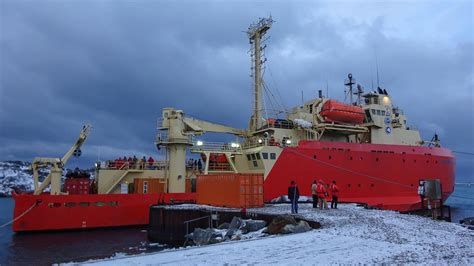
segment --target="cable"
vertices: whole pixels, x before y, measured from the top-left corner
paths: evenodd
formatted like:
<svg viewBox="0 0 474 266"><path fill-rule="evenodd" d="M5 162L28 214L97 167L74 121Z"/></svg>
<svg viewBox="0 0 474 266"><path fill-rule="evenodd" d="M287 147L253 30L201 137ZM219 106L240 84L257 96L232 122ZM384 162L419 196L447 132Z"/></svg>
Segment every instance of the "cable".
<svg viewBox="0 0 474 266"><path fill-rule="evenodd" d="M369 178L388 183L405 187L412 189L418 189L411 186L401 183L392 181L382 178L376 177L362 173L358 172L342 167L314 158L305 154L297 152L293 150L289 150L289 152L291 152L297 155L299 155L308 159L320 162L321 163L335 168L341 170L355 174L364 176Z"/></svg>
<svg viewBox="0 0 474 266"><path fill-rule="evenodd" d="M12 223L13 223L24 216L25 215L35 207L38 205L38 202L35 202L32 206L25 211L23 213L12 220L2 225L0 225L0 228L2 228Z"/></svg>
<svg viewBox="0 0 474 266"><path fill-rule="evenodd" d="M454 195L450 195L450 197L453 197L465 199L474 200L474 198L460 196Z"/></svg>
<svg viewBox="0 0 474 266"><path fill-rule="evenodd" d="M474 153L469 152L457 151L453 151L451 152L461 154L474 156Z"/></svg>

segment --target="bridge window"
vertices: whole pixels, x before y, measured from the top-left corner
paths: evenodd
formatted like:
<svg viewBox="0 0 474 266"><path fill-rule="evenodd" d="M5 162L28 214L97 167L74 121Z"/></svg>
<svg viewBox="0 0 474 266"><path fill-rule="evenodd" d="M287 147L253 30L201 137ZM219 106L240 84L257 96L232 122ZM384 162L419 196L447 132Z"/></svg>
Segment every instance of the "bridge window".
<svg viewBox="0 0 474 266"><path fill-rule="evenodd" d="M257 161L254 160L253 162L253 166L256 167L258 167Z"/></svg>
<svg viewBox="0 0 474 266"><path fill-rule="evenodd" d="M263 153L262 151L262 155L263 159L267 160L268 158L268 153Z"/></svg>
<svg viewBox="0 0 474 266"><path fill-rule="evenodd" d="M275 160L276 158L276 153L270 153L270 158L271 160Z"/></svg>
<svg viewBox="0 0 474 266"><path fill-rule="evenodd" d="M247 156L247 160L250 161L251 161L251 157L250 154L245 155Z"/></svg>
<svg viewBox="0 0 474 266"><path fill-rule="evenodd" d="M259 160L261 159L260 154L261 153L256 153L256 159Z"/></svg>
<svg viewBox="0 0 474 266"><path fill-rule="evenodd" d="M75 207L76 205L76 203L74 202L68 202L64 203L64 206L67 207Z"/></svg>
<svg viewBox="0 0 474 266"><path fill-rule="evenodd" d="M143 193L146 194L148 193L148 181L144 181L143 184Z"/></svg>
<svg viewBox="0 0 474 266"><path fill-rule="evenodd" d="M256 156L253 152L251 155L252 160L256 160Z"/></svg>

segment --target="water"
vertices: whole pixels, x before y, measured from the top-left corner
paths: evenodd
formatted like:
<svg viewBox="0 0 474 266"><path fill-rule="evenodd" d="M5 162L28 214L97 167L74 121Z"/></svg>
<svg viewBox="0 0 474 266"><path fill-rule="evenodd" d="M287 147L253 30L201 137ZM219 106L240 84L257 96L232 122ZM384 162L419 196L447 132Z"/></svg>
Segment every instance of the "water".
<svg viewBox="0 0 474 266"><path fill-rule="evenodd" d="M53 263L75 261L84 261L89 259L104 258L109 257L117 253L135 254L139 253L157 251L163 249L163 247L150 247L147 238L146 227L136 227L117 229L106 229L83 231L55 232L43 233L15 234L11 231L11 226L4 228L0 228L0 265L50 265ZM474 217L474 184L470 186L466 185L456 185L455 191L446 203L451 206L453 222L459 222L460 219L467 217ZM13 207L14 201L10 198L0 198L0 224L10 221L12 218Z"/></svg>
<svg viewBox="0 0 474 266"><path fill-rule="evenodd" d="M446 202L446 205L449 205L451 207L452 217L452 221L458 223L462 219L468 217L474 217L474 184L464 184L460 185L456 185L455 188L454 193L450 196Z"/></svg>
<svg viewBox="0 0 474 266"><path fill-rule="evenodd" d="M146 227L134 227L111 229L102 229L83 231L51 232L45 233L30 233L16 234L12 232L10 225L4 228L0 228L0 265L51 265L52 263L76 261L83 261L91 259L104 258L112 256L118 253L134 254L161 250L162 247L149 246L147 239ZM14 203L13 199L9 198L0 198L0 224L4 224L12 219Z"/></svg>

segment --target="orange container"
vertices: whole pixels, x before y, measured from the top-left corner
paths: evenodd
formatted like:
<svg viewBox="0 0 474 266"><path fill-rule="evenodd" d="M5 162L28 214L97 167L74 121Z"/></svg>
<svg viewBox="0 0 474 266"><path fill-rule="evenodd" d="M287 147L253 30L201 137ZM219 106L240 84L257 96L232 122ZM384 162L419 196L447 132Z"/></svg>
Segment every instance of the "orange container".
<svg viewBox="0 0 474 266"><path fill-rule="evenodd" d="M137 194L160 193L166 192L166 180L162 179L154 178L138 178L134 179L134 193Z"/></svg>
<svg viewBox="0 0 474 266"><path fill-rule="evenodd" d="M239 208L263 207L263 175L255 174L219 174L215 175L201 175L197 177L197 183L196 188L197 195L196 202L199 204L204 204L213 206Z"/></svg>

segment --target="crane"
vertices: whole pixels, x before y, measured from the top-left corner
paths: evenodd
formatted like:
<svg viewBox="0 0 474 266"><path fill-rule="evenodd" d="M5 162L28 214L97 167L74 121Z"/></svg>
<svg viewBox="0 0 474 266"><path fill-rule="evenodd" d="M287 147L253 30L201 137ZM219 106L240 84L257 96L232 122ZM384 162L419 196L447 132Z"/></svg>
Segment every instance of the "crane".
<svg viewBox="0 0 474 266"><path fill-rule="evenodd" d="M73 156L79 157L81 154L80 148L86 140L90 132L92 127L90 124L85 124L81 130L79 136L76 141L71 147L64 155L62 158L35 157L32 163L32 169L34 181L34 194L37 195L41 194L47 186L51 185L50 195L57 195L61 194L61 178L64 167L69 159ZM39 175L38 170L44 167L50 167L50 173L40 185L39 183Z"/></svg>

